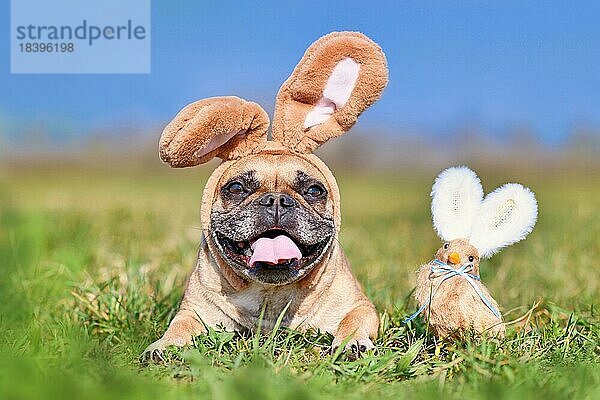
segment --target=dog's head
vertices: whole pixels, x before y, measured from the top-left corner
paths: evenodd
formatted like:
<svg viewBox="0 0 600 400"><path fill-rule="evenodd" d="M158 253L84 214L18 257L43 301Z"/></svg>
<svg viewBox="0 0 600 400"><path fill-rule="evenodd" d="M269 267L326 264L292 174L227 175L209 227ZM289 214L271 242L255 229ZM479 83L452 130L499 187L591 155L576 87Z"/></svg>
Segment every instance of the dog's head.
<svg viewBox="0 0 600 400"><path fill-rule="evenodd" d="M220 257L243 278L267 284L286 284L300 279L306 275L325 257L332 246L337 234L334 213L337 208L337 187L314 164L303 158L289 153L266 155L262 154L245 157L230 167L219 177L213 200L208 202L210 206L210 222L207 233Z"/></svg>
<svg viewBox="0 0 600 400"><path fill-rule="evenodd" d="M186 167L198 165L216 157L224 160L208 181L203 196L201 215L204 235L212 255L222 268L231 269L244 281L253 281L271 285L282 285L297 281L308 275L327 258L336 241L341 219L337 183L323 162L310 153L324 142L349 130L362 112L379 98L387 82L387 70L385 56L376 44L360 33L342 32L327 35L313 44L280 90L277 97L273 127L273 141L267 141L269 118L259 105L234 97L221 97L202 100L186 106L164 130L160 142L160 158L174 167Z"/></svg>

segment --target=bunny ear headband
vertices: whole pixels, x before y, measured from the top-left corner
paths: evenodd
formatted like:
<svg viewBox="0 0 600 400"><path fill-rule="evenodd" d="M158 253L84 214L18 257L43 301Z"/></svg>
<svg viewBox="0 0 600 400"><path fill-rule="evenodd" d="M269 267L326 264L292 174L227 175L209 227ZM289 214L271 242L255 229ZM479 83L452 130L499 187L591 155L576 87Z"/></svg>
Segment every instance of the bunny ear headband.
<svg viewBox="0 0 600 400"><path fill-rule="evenodd" d="M277 95L272 135L274 140L291 151L299 153L310 153L325 142L346 132L353 126L361 113L378 99L387 83L388 75L385 57L380 47L363 34L355 32L333 32L321 38L311 45ZM265 111L257 104L235 97L217 97L198 101L183 108L164 130L159 143L161 159L173 167L190 167L204 163L215 157L225 160L232 160L260 152L267 147L267 134L270 121Z"/></svg>
<svg viewBox="0 0 600 400"><path fill-rule="evenodd" d="M483 190L479 179L473 171L466 167L453 167L443 171L436 179L431 192L432 204L433 225L442 240L449 241L460 238L468 239L471 244L477 249L483 258L490 257L502 248L524 239L532 230L537 218L537 204L534 194L527 188L515 183L505 184L483 198Z"/></svg>

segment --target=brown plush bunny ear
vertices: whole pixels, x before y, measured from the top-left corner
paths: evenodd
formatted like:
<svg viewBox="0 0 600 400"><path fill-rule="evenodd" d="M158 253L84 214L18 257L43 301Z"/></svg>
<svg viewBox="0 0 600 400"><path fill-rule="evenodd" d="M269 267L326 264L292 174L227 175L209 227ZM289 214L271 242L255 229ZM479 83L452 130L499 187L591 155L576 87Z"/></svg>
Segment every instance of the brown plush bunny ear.
<svg viewBox="0 0 600 400"><path fill-rule="evenodd" d="M328 140L344 133L352 127L361 113L379 98L388 81L388 74L385 56L379 46L363 34L356 32L334 32L321 38L311 45L291 75L282 86L277 96L273 128L273 138L295 151L306 153L311 152Z"/></svg>
<svg viewBox="0 0 600 400"><path fill-rule="evenodd" d="M164 129L159 142L160 156L161 160L173 167L190 167L204 163L215 157L225 160L235 159L251 153L257 147L266 141L269 119L265 111L258 105L233 96L204 99L190 104L181 110L177 115Z"/></svg>

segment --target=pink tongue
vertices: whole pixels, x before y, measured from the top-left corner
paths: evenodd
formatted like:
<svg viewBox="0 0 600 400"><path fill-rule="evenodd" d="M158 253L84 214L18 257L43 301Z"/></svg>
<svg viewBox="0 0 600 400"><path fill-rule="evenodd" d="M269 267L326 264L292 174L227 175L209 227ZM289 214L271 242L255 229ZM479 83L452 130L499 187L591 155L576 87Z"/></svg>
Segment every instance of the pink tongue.
<svg viewBox="0 0 600 400"><path fill-rule="evenodd" d="M260 238L250 245L253 251L249 263L251 267L257 262L265 262L273 264L292 259L301 260L302 255L299 249L293 241L288 237L284 235L280 235L272 239L268 238Z"/></svg>

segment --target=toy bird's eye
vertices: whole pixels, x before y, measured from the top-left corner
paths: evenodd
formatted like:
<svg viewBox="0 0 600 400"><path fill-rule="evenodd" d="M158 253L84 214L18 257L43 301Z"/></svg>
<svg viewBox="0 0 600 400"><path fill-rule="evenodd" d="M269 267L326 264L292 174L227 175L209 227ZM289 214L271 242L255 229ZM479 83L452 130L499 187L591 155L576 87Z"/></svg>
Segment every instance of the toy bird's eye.
<svg viewBox="0 0 600 400"><path fill-rule="evenodd" d="M443 247L444 249L448 249L449 247L449 243L444 243Z"/></svg>
<svg viewBox="0 0 600 400"><path fill-rule="evenodd" d="M468 259L469 262L473 262L474 260L474 256L469 256Z"/></svg>

